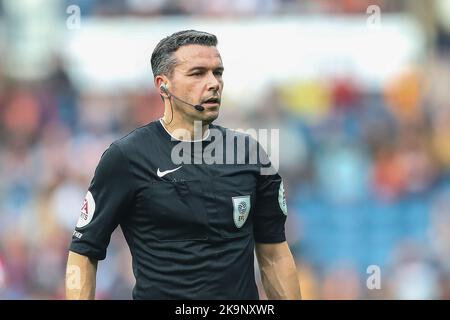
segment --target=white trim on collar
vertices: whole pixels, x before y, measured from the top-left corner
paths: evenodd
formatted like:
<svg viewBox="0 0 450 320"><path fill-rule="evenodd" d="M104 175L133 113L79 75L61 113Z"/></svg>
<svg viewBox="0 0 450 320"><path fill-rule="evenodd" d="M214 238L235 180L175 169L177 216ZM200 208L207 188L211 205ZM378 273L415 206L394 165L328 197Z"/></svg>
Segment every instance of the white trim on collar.
<svg viewBox="0 0 450 320"><path fill-rule="evenodd" d="M159 120L161 124L165 131L169 134L172 139L177 141L184 142L197 142L204 141L209 137L210 133L210 129L208 127L208 129L205 133L203 138L202 139L192 140L181 140L175 137L169 132L165 126L163 121L161 117Z"/></svg>

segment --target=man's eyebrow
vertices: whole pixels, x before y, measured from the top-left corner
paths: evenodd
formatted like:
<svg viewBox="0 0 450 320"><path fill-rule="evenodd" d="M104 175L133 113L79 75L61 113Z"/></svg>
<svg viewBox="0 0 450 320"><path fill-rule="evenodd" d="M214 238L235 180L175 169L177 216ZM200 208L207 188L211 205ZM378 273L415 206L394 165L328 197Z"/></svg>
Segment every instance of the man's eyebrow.
<svg viewBox="0 0 450 320"><path fill-rule="evenodd" d="M209 69L203 66L195 66L187 70L187 72L198 71L196 70L200 71L204 71ZM222 66L218 66L220 67L214 68L214 70L218 70L223 71L224 69L224 67Z"/></svg>

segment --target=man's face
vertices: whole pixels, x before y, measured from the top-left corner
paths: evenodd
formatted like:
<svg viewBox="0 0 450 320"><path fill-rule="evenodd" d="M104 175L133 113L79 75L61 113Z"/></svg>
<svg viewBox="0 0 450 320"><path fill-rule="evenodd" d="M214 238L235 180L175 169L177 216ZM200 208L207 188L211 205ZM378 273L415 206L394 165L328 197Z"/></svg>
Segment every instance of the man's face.
<svg viewBox="0 0 450 320"><path fill-rule="evenodd" d="M186 119L190 121L195 120L200 120L209 124L218 117L223 87L223 82L222 78L223 68L221 57L216 47L197 45L187 45L181 47L174 53L177 63L169 80L169 90L176 96L183 100L192 104L200 104L204 107L204 111L198 111L192 107L174 99L172 101L175 111L180 113Z"/></svg>

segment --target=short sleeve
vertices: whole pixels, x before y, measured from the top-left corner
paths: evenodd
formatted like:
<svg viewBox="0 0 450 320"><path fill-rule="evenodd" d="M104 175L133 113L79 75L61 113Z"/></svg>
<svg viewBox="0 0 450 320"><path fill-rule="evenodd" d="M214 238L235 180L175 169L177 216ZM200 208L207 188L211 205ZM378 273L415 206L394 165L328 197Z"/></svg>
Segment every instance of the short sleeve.
<svg viewBox="0 0 450 320"><path fill-rule="evenodd" d="M278 243L286 241L285 232L285 224L287 216L287 209L283 183L282 178L272 166L267 155L261 146L259 146L260 159L266 159L263 165L260 162L260 172L258 178L256 192L256 206L254 224L254 233L255 241L259 243ZM271 168L271 170L261 170L266 169Z"/></svg>
<svg viewBox="0 0 450 320"><path fill-rule="evenodd" d="M81 213L72 237L72 241L70 247L71 251L99 260L103 260L106 256L106 250L109 244L111 235L118 225L123 214L129 209L133 194L132 182L133 182L128 163L118 145L112 144L103 154L98 165L81 208Z"/></svg>

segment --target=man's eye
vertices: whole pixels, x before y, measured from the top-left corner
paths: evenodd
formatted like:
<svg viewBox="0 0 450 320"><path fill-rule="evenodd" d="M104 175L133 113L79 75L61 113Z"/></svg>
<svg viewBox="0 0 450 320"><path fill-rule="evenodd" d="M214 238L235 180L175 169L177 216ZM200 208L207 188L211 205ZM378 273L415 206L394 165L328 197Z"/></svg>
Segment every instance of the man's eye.
<svg viewBox="0 0 450 320"><path fill-rule="evenodd" d="M216 71L215 74L221 76L222 76L223 72L221 71Z"/></svg>
<svg viewBox="0 0 450 320"><path fill-rule="evenodd" d="M191 74L191 76L199 76L203 74L199 72Z"/></svg>

